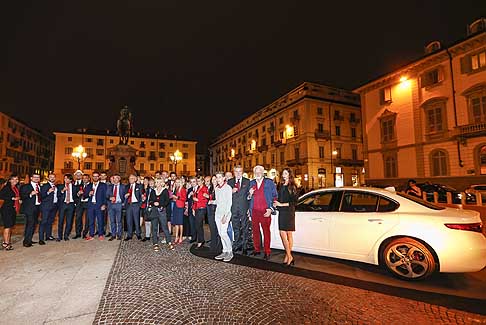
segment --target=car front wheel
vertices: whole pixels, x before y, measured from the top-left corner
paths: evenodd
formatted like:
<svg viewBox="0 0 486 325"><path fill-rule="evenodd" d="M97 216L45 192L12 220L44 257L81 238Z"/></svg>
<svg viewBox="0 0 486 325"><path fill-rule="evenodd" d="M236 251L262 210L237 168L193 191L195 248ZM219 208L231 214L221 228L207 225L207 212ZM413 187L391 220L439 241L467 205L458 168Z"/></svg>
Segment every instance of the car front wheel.
<svg viewBox="0 0 486 325"><path fill-rule="evenodd" d="M406 237L394 239L386 245L382 253L382 260L390 273L397 277L404 280L421 280L430 276L436 269L436 262L430 250L424 245L416 240Z"/></svg>

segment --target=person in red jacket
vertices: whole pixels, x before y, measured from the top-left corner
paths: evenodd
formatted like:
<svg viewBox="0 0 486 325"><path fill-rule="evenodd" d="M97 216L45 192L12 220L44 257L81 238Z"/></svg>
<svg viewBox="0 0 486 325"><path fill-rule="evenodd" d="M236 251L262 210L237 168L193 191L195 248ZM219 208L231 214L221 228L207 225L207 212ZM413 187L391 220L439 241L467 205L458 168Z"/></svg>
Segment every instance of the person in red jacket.
<svg viewBox="0 0 486 325"><path fill-rule="evenodd" d="M203 225L205 218L207 209L207 205L209 197L208 189L205 185L203 177L199 176L197 179L197 189L193 196L193 203L192 208L194 212L197 243L197 248L202 247L204 243L204 232Z"/></svg>
<svg viewBox="0 0 486 325"><path fill-rule="evenodd" d="M175 203L174 209L172 212L172 224L174 228L175 232L175 237L174 244L182 243L183 239L182 240L183 228L183 216L187 195L186 188L182 184L182 183L179 177L175 181L174 193L173 194L172 199Z"/></svg>

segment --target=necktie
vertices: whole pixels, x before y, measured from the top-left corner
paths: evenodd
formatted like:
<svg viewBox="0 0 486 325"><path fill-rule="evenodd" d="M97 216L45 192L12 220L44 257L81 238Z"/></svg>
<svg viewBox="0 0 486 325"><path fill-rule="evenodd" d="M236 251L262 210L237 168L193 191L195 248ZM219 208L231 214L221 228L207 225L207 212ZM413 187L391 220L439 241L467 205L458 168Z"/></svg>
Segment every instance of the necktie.
<svg viewBox="0 0 486 325"><path fill-rule="evenodd" d="M39 186L40 185L36 184L36 192L37 192L36 196L39 203L41 203L40 190Z"/></svg>
<svg viewBox="0 0 486 325"><path fill-rule="evenodd" d="M240 188L240 182L238 179L235 185L235 186L237 189L238 191Z"/></svg>
<svg viewBox="0 0 486 325"><path fill-rule="evenodd" d="M68 203L69 205L71 196L70 193L70 189L69 184L67 184L65 185L66 189L66 203Z"/></svg>
<svg viewBox="0 0 486 325"><path fill-rule="evenodd" d="M129 190L128 203L129 204L131 204L132 198L132 191L133 185L131 185Z"/></svg>
<svg viewBox="0 0 486 325"><path fill-rule="evenodd" d="M20 211L20 202L19 200L15 200L14 203L15 209L17 213L17 215ZM15 186L13 186L12 189L14 191L16 199L17 198L21 197L20 196L19 189Z"/></svg>
<svg viewBox="0 0 486 325"><path fill-rule="evenodd" d="M116 203L117 199L118 188L118 184L117 186L116 184L113 192L114 199L114 203Z"/></svg>

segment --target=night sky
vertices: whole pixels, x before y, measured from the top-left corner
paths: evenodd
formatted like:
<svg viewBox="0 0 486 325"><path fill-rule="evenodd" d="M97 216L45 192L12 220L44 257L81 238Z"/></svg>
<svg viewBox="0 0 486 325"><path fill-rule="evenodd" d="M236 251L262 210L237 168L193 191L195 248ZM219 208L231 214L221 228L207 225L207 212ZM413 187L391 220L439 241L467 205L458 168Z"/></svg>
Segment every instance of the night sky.
<svg viewBox="0 0 486 325"><path fill-rule="evenodd" d="M200 141L199 152L215 136L303 82L310 81L351 89L422 55L424 46L433 39L449 44L465 36L467 24L486 14L486 1L332 1L251 1L171 0L23 1L9 0L0 4L0 106L2 110L45 132L86 127L103 129L114 128L121 106L127 104L133 112L135 129L173 133Z"/></svg>

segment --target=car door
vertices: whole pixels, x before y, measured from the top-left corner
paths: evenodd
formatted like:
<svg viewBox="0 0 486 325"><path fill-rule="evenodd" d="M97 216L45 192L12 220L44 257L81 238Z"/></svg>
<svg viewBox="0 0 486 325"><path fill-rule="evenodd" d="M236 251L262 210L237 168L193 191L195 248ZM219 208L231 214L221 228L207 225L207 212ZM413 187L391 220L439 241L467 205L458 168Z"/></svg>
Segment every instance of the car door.
<svg viewBox="0 0 486 325"><path fill-rule="evenodd" d="M348 255L358 255L365 256L369 254L377 241L381 237L399 222L397 210L399 205L394 200L372 192L364 191L360 191L346 190L342 196L339 212L334 213L330 228L330 245L332 250L336 252L342 253L344 258Z"/></svg>
<svg viewBox="0 0 486 325"><path fill-rule="evenodd" d="M296 230L294 233L294 248L299 251L314 254L320 254L330 249L329 230L330 222L333 213L337 211L339 200L339 191L322 191L309 194L299 201L296 207Z"/></svg>

